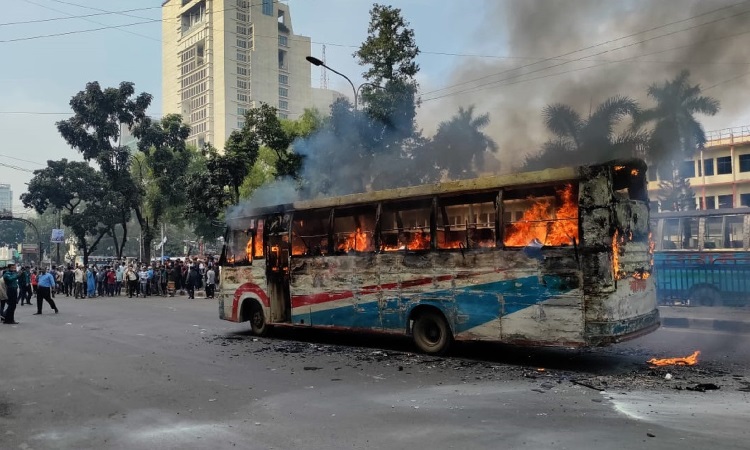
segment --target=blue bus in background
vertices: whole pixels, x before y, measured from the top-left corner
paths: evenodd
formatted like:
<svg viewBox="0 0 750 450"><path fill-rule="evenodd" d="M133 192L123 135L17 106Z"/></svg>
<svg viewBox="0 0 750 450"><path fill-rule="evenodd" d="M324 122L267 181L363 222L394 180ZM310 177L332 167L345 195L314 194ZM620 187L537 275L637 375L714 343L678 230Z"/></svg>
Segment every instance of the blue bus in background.
<svg viewBox="0 0 750 450"><path fill-rule="evenodd" d="M651 218L654 248L654 269L657 297L660 304L671 304L680 303L695 306L750 306L750 207L727 209L652 213Z"/></svg>

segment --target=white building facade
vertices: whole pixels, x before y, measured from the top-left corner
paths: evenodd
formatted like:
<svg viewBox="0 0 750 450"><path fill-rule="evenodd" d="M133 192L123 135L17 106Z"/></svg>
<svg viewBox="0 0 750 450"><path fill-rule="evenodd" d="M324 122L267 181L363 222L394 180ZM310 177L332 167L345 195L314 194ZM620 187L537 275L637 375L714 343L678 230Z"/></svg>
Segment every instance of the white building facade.
<svg viewBox="0 0 750 450"><path fill-rule="evenodd" d="M272 0L165 0L162 5L163 113L179 113L192 128L188 143L199 147L208 142L221 150L232 131L243 127L245 110L266 103L279 109L279 117L294 119L300 116L306 108L312 107L311 66L304 58L310 54L311 47L310 38L294 34L288 5Z"/></svg>
<svg viewBox="0 0 750 450"><path fill-rule="evenodd" d="M688 179L695 194L697 209L716 209L750 207L750 126L733 128L706 132L707 142L705 147L702 151L696 152L694 158L684 161L680 168L680 173ZM649 171L649 191L653 208L659 193L659 182L652 171Z"/></svg>

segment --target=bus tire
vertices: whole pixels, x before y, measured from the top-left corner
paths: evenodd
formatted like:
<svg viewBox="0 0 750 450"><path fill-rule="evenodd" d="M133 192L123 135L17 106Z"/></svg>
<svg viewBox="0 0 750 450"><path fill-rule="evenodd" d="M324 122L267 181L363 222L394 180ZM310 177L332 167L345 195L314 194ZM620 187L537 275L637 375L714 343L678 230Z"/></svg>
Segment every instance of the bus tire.
<svg viewBox="0 0 750 450"><path fill-rule="evenodd" d="M431 309L427 309L418 314L414 320L412 331L412 336L415 344L420 351L429 354L442 354L447 351L452 341L452 334L449 326L445 318L440 312Z"/></svg>
<svg viewBox="0 0 750 450"><path fill-rule="evenodd" d="M711 286L703 285L695 287L691 292L690 300L698 306L721 306L722 303L721 296L718 290Z"/></svg>
<svg viewBox="0 0 750 450"><path fill-rule="evenodd" d="M263 310L259 303L253 301L250 307L249 318L252 333L257 336L263 336L267 333L269 328L264 316Z"/></svg>

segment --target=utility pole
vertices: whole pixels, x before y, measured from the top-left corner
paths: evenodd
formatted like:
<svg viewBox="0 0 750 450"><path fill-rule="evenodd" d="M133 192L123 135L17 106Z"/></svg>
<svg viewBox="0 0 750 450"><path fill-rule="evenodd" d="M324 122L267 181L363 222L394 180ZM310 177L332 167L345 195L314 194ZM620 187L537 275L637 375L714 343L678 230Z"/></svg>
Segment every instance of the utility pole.
<svg viewBox="0 0 750 450"><path fill-rule="evenodd" d="M161 230L161 264L165 263L164 262L164 255L165 235L165 225L166 224L162 223Z"/></svg>
<svg viewBox="0 0 750 450"><path fill-rule="evenodd" d="M60 244L58 241L56 244L56 260L58 267L61 263L60 256ZM57 228L60 229L61 227L61 214L59 210L57 212Z"/></svg>

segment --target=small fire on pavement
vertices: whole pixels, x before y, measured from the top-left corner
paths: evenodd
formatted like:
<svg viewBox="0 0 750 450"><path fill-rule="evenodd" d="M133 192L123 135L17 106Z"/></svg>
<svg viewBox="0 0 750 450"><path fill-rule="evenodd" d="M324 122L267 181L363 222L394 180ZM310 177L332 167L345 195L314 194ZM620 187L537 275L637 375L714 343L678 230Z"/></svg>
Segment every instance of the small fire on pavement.
<svg viewBox="0 0 750 450"><path fill-rule="evenodd" d="M685 357L665 358L661 359L653 358L647 361L651 365L656 367L671 366L671 365L688 366L696 365L698 362L698 356L700 355L700 351L696 350L693 354Z"/></svg>

